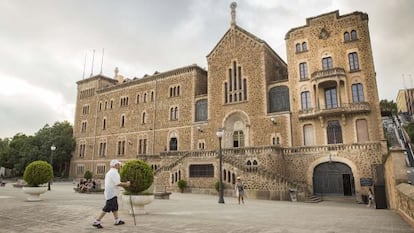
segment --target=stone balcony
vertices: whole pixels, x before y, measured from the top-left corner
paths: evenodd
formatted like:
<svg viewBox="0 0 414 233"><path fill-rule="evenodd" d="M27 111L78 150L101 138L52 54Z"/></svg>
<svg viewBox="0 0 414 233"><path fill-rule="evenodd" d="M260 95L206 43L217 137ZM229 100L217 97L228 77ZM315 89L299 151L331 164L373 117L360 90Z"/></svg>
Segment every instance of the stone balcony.
<svg viewBox="0 0 414 233"><path fill-rule="evenodd" d="M311 81L319 81L317 82L323 81L326 79L327 81L332 79L346 77L346 73L344 69L342 68L332 68L332 69L316 71L315 72L311 74Z"/></svg>
<svg viewBox="0 0 414 233"><path fill-rule="evenodd" d="M344 103L337 107L333 108L328 108L325 106L315 108L311 108L303 110L299 110L299 119L303 120L306 119L314 119L319 117L319 116L323 117L332 116L340 116L343 114L348 115L352 114L356 114L367 113L371 111L370 104L367 102L360 102L358 103Z"/></svg>

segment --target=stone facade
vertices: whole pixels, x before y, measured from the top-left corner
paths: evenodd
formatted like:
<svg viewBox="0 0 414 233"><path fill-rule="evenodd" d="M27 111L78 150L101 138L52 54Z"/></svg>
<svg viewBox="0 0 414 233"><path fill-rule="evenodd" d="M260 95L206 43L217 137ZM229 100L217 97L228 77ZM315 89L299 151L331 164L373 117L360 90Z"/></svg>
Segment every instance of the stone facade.
<svg viewBox="0 0 414 233"><path fill-rule="evenodd" d="M141 78L125 79L116 71L114 79L100 75L79 81L74 130L77 145L71 161L71 176L80 178L86 170L93 171L95 178L102 178L109 167L109 161L114 158L125 161L137 158L145 160L153 167L155 174L155 183L165 185L172 190L177 190L176 182L180 179L186 180L192 192L214 192L214 185L219 178L217 128L225 129L222 140L223 168L222 173L227 195L231 195L236 176L242 176L250 197L280 200L288 200L289 189L298 189L303 195L316 192L315 185L323 187L326 182L335 188L321 191L344 195L355 195L358 200L369 188L361 180L374 180L375 167L382 164L383 148L383 134L375 74L368 28L368 15L358 12L340 16L338 11L307 19L306 25L290 30L286 35L287 65L266 42L246 31L236 24L234 3L230 28L207 56L208 70L192 65L161 73L156 73ZM349 172L332 171L339 180L332 180L327 165L333 162ZM341 188L343 182L349 182L349 187Z"/></svg>

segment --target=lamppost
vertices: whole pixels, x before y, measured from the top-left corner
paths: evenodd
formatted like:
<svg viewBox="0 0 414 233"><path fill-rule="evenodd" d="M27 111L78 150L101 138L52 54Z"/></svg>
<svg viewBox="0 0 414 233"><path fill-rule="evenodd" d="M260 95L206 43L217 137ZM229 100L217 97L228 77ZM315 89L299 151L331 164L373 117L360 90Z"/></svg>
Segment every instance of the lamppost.
<svg viewBox="0 0 414 233"><path fill-rule="evenodd" d="M52 167L52 178L53 176L53 154L56 149L56 147L53 143L52 146L50 148L51 150L50 163ZM50 191L51 189L51 185L50 187L51 183L49 179L48 186L48 190Z"/></svg>
<svg viewBox="0 0 414 233"><path fill-rule="evenodd" d="M219 140L219 199L218 203L220 203L224 204L223 189L222 171L222 145L221 147L222 138L224 134L224 130L221 128L219 128L216 133L217 136Z"/></svg>

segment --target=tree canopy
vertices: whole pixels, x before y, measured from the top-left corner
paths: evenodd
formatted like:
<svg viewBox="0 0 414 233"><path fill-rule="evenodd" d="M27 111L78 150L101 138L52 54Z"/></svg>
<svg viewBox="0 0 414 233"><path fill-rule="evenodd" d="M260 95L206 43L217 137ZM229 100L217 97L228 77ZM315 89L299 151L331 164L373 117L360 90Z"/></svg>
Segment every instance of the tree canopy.
<svg viewBox="0 0 414 233"><path fill-rule="evenodd" d="M27 165L33 161L40 160L50 163L52 161L53 170L55 175L60 176L67 176L69 171L69 166L72 152L75 146L75 141L73 137L73 128L69 122L64 121L62 122L57 122L52 126L46 125L32 136L28 136L20 133L10 138L0 139L0 166L15 170L14 171L16 176L22 175ZM50 150L52 145L56 147L55 151Z"/></svg>

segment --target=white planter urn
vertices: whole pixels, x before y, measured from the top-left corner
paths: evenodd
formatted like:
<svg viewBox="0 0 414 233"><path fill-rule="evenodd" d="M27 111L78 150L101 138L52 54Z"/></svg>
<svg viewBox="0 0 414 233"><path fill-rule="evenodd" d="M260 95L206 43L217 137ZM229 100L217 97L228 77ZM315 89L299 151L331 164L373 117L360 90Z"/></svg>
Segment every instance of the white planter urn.
<svg viewBox="0 0 414 233"><path fill-rule="evenodd" d="M145 205L150 204L154 199L154 195L122 195L122 199L123 203L124 206L128 206L129 212L129 214L133 215L146 214L148 213L145 210Z"/></svg>
<svg viewBox="0 0 414 233"><path fill-rule="evenodd" d="M26 186L22 187L23 192L24 192L30 195L29 196L27 199L27 201L31 201L32 202L36 201L40 201L43 199L40 199L40 194L41 194L45 193L48 189L48 187L47 186L33 187L24 187Z"/></svg>

